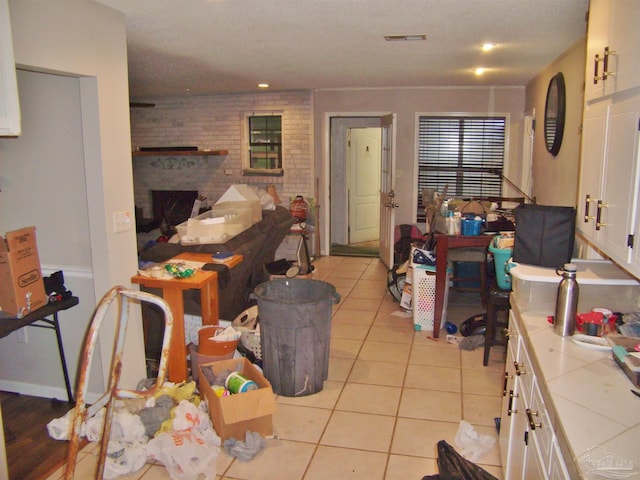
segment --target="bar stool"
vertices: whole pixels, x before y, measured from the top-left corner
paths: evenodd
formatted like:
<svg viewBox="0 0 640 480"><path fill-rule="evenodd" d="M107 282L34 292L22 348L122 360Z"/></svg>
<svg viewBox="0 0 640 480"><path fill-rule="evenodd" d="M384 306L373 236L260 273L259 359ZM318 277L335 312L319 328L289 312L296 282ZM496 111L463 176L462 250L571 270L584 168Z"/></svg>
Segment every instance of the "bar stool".
<svg viewBox="0 0 640 480"><path fill-rule="evenodd" d="M507 342L496 339L496 334L499 327L508 328L508 313L505 320L500 321L498 317L500 311L509 312L510 307L509 298L510 290L506 290L500 289L494 281L492 284L488 294L487 317L484 351L483 365L487 367L491 347L494 345L505 345Z"/></svg>

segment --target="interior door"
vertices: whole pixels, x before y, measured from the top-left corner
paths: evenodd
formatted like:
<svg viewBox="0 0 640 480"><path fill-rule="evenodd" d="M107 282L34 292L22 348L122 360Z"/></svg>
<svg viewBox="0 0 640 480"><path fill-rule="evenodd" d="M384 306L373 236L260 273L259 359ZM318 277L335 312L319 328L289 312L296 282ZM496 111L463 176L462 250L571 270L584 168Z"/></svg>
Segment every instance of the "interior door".
<svg viewBox="0 0 640 480"><path fill-rule="evenodd" d="M380 205L380 258L388 268L392 268L394 252L393 247L394 243L395 209L399 206L395 200L395 130L394 126L396 121L395 113L381 117L381 126L382 130L381 139L381 154Z"/></svg>
<svg viewBox="0 0 640 480"><path fill-rule="evenodd" d="M380 222L379 217L380 213L378 202L380 186L381 138L381 128L354 128L349 130L348 153L349 164L348 177L349 191L348 195L349 225L349 244L375 241L379 241Z"/></svg>

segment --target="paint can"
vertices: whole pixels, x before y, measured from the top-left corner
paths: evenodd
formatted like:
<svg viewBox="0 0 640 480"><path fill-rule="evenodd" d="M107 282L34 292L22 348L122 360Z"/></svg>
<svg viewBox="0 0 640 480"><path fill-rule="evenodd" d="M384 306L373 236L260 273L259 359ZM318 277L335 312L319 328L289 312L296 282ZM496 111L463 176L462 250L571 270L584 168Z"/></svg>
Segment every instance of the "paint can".
<svg viewBox="0 0 640 480"><path fill-rule="evenodd" d="M239 372L233 372L226 378L225 385L227 390L234 394L239 393L243 393L249 391L258 389L258 385L256 383L240 374Z"/></svg>

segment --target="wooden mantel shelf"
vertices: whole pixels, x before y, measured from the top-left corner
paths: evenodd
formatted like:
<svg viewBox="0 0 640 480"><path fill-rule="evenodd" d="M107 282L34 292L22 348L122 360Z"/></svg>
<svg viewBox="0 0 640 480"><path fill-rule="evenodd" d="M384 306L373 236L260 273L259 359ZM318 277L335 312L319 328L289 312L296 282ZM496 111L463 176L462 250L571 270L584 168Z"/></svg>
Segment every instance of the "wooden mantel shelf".
<svg viewBox="0 0 640 480"><path fill-rule="evenodd" d="M227 155L229 150L190 150L186 151L174 150L157 150L155 151L133 151L131 155L135 157L138 156L195 156L197 155L202 156L206 156L211 155L218 156Z"/></svg>

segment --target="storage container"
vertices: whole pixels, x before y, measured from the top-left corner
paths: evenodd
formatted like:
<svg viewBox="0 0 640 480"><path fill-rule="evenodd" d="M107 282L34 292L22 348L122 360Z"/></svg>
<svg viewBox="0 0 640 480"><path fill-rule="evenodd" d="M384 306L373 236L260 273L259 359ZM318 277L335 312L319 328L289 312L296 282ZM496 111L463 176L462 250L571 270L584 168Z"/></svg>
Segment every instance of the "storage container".
<svg viewBox="0 0 640 480"><path fill-rule="evenodd" d="M480 234L481 227L482 223L482 219L475 219L463 218L461 222L462 222L461 227L461 231L462 235L469 236L476 236Z"/></svg>
<svg viewBox="0 0 640 480"><path fill-rule="evenodd" d="M210 210L194 218L191 218L175 227L181 244L186 245L191 245L221 243L225 242L252 226L252 213L251 208L247 205L235 205L243 202L227 202L227 203L216 205Z"/></svg>
<svg viewBox="0 0 640 480"><path fill-rule="evenodd" d="M414 329L417 331L434 329L435 307L436 281L436 267L412 263L412 305ZM442 316L440 320L440 327L444 322L447 315L447 310L449 287L449 278L451 274L450 266L447 270L447 278L445 284L445 291L443 305Z"/></svg>
<svg viewBox="0 0 640 480"><path fill-rule="evenodd" d="M511 279L511 275L506 271L507 263L512 256L513 248L498 248L496 245L501 236L496 236L490 244L488 248L489 252L493 255L496 275L496 281L499 288L503 290L510 290L512 282Z"/></svg>
<svg viewBox="0 0 640 480"><path fill-rule="evenodd" d="M636 311L640 308L638 304L640 300L640 283L617 266L608 260L583 260L575 259L570 262L578 265L577 280L580 285L580 292L578 304L578 313L588 312L593 308L607 308L613 311L626 312ZM512 277L512 304L517 304L521 312L530 311L536 311L551 315L554 314L558 285L563 277L556 274L556 269L522 264L516 264L509 270Z"/></svg>

